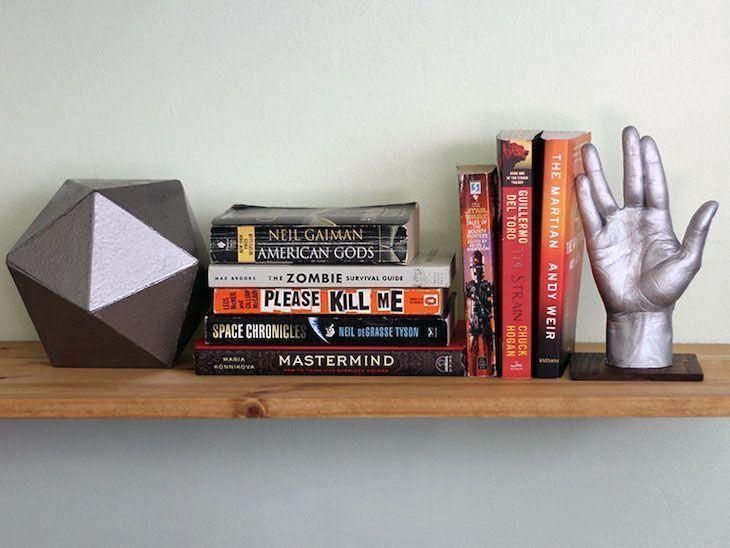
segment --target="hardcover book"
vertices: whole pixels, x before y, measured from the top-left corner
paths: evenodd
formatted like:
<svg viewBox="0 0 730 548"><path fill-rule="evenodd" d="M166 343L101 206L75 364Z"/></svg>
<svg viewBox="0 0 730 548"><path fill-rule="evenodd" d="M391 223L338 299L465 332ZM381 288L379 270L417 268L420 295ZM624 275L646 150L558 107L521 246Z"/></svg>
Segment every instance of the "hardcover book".
<svg viewBox="0 0 730 548"><path fill-rule="evenodd" d="M210 287L242 287L265 288L318 287L324 288L335 287L355 287L359 288L380 287L398 287L447 288L451 285L455 270L455 259L453 253L442 250L434 249L419 253L409 265L379 264L364 268L360 265L338 265L222 264L210 264L208 271Z"/></svg>
<svg viewBox="0 0 730 548"><path fill-rule="evenodd" d="M498 153L501 189L501 262L500 280L501 288L501 341L502 373L505 378L522 378L532 376L534 314L533 275L537 254L533 252L536 224L539 208L534 207L535 202L539 203L542 163L542 144L539 131L524 130L520 131L502 131L498 137Z"/></svg>
<svg viewBox="0 0 730 548"><path fill-rule="evenodd" d="M464 376L466 372L464 364L464 346L463 323L448 345L440 347L414 347L410 348L374 346L365 347L297 346L282 347L278 346L222 346L205 344L202 340L197 343L194 354L196 373L202 375L310 375L409 376Z"/></svg>
<svg viewBox="0 0 730 548"><path fill-rule="evenodd" d="M335 263L350 264L409 263L418 251L419 207L415 203L346 208L277 208L236 205L212 221L211 236L211 259L217 263L239 263L330 264Z"/></svg>
<svg viewBox="0 0 730 548"><path fill-rule="evenodd" d="M584 246L584 237L575 194L575 176L583 171L581 149L583 145L590 142L591 136L589 132L543 132L544 152L543 187L538 285L535 377L557 377L561 376L574 349L576 320Z"/></svg>
<svg viewBox="0 0 730 548"><path fill-rule="evenodd" d="M466 324L466 360L469 376L497 376L499 372L498 363L496 304L496 244L495 240L497 224L497 171L495 166L489 165L458 166L458 174L460 202Z"/></svg>
<svg viewBox="0 0 730 548"><path fill-rule="evenodd" d="M452 294L445 314L441 316L346 315L236 315L212 314L205 316L205 340L209 344L240 345L326 345L349 346L371 345L400 346L443 346L449 343L454 323Z"/></svg>
<svg viewBox="0 0 730 548"><path fill-rule="evenodd" d="M448 296L448 289L397 288L215 288L213 296L213 313L218 314L324 314L411 315L442 315Z"/></svg>

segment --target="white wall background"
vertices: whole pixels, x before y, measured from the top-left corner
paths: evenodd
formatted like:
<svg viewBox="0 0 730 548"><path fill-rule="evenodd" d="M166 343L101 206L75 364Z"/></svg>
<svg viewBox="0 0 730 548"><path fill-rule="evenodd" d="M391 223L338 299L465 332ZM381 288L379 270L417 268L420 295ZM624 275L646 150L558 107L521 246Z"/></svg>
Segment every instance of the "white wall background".
<svg viewBox="0 0 730 548"><path fill-rule="evenodd" d="M665 160L676 228L680 237L694 208L711 197L721 202L701 271L674 313L676 341L728 342L726 273L730 268L726 141L730 120L730 9L725 1L561 2L269 1L251 2L0 2L0 249L7 251L64 179L71 177L181 178L204 233L210 218L233 202L291 205L369 203L413 199L421 201L424 235L456 247L459 240L455 164L495 160L494 139L498 129L528 127L591 129L616 192L620 189L620 129L629 122L657 138ZM248 539L266 545L375 545L379 537L389 544L437 545L452 540L471 545L727 545L730 540L730 425L726 420L648 421L529 421L295 422L243 424L156 422L0 422L0 545L240 545ZM35 338L35 333L5 270L0 273L0 340ZM601 340L604 316L588 270L583 283L578 339Z"/></svg>

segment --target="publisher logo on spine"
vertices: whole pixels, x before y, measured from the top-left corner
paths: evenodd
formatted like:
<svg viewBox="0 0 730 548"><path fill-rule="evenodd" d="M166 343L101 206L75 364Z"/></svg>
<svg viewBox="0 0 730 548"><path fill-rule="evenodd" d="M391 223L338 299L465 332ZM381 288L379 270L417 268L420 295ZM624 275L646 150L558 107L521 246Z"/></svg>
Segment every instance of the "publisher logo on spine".
<svg viewBox="0 0 730 548"><path fill-rule="evenodd" d="M435 365L436 369L439 373L446 374L451 373L453 369L453 358L449 355L444 355L436 358Z"/></svg>
<svg viewBox="0 0 730 548"><path fill-rule="evenodd" d="M435 293L426 293L423 298L423 305L426 307L437 307L439 303L439 294Z"/></svg>
<svg viewBox="0 0 730 548"><path fill-rule="evenodd" d="M474 199L478 199L476 198L481 194L482 190L482 188L481 181L477 180L473 180L471 181L470 182L470 193Z"/></svg>

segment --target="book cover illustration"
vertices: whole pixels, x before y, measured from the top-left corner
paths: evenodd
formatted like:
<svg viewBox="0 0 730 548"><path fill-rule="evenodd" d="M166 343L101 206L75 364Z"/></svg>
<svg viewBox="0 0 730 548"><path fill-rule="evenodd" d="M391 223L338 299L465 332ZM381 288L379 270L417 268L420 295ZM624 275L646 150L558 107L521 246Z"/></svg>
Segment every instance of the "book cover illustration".
<svg viewBox="0 0 730 548"><path fill-rule="evenodd" d="M240 315L210 314L205 317L205 340L209 344L239 345L330 345L357 346L362 345L443 346L449 343L453 328L453 312L454 296L452 295L447 306L447 312L441 316L350 315Z"/></svg>
<svg viewBox="0 0 730 548"><path fill-rule="evenodd" d="M501 132L498 138L498 151L501 191L501 261L500 282L501 288L500 303L502 373L504 377L524 378L532 376L534 311L533 276L537 255L533 251L537 211L533 210L535 201L539 200L542 162L542 149L539 130Z"/></svg>
<svg viewBox="0 0 730 548"><path fill-rule="evenodd" d="M201 339L196 345L194 356L196 373L202 375L338 375L387 376L465 376L463 325L457 329L449 345L441 347L419 347L407 348L397 347L321 347L226 346L205 344Z"/></svg>
<svg viewBox="0 0 730 548"><path fill-rule="evenodd" d="M581 148L591 140L590 132L544 132L542 136L544 143L543 189L540 243L540 257L538 273L538 296L536 356L535 376L548 378L561 376L574 349L576 320L584 246L584 237L575 194L575 177L583 171Z"/></svg>
<svg viewBox="0 0 730 548"><path fill-rule="evenodd" d="M451 286L455 271L455 256L452 251L429 249L418 254L409 265L380 264L368 266L340 264L336 265L304 264L294 266L281 264L211 264L208 269L209 287L237 288L235 287L274 288L317 287L323 288L338 287L368 288L373 287L396 287L447 288Z"/></svg>
<svg viewBox="0 0 730 548"><path fill-rule="evenodd" d="M497 376L499 372L498 361L496 307L496 256L495 233L497 225L497 175L495 166L458 166L460 204L466 324L466 360L469 376Z"/></svg>
<svg viewBox="0 0 730 548"><path fill-rule="evenodd" d="M417 203L348 208L270 208L237 204L211 222L211 260L217 263L246 263L325 264L332 263L355 264L372 264L385 263L408 264L418 252L418 235L419 209Z"/></svg>
<svg viewBox="0 0 730 548"><path fill-rule="evenodd" d="M403 315L442 315L448 296L448 289L396 288L225 288L215 288L213 296L213 313L218 314L348 314Z"/></svg>

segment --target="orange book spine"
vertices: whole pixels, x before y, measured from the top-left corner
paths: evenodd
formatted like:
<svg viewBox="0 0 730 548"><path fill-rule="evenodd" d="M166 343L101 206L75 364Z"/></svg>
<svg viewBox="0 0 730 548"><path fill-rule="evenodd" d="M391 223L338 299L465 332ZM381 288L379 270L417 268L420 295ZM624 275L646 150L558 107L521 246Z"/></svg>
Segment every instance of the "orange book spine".
<svg viewBox="0 0 730 548"><path fill-rule="evenodd" d="M421 315L442 315L448 298L448 289L400 288L348 288L344 289L312 288L214 288L213 313L218 314L326 314Z"/></svg>
<svg viewBox="0 0 730 548"><path fill-rule="evenodd" d="M580 155L580 148L591 139L587 133L576 138L568 139L546 139L544 148L543 190L540 241L540 254L538 270L536 349L536 359L535 376L551 378L560 376L574 347L575 319L580 281L583 243L582 229L577 211L574 177L583 170Z"/></svg>

